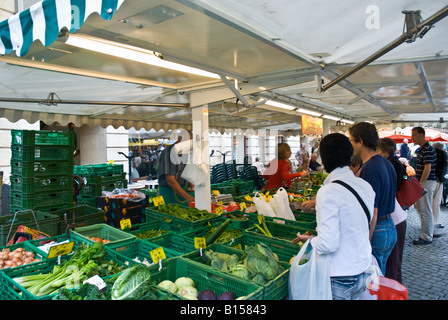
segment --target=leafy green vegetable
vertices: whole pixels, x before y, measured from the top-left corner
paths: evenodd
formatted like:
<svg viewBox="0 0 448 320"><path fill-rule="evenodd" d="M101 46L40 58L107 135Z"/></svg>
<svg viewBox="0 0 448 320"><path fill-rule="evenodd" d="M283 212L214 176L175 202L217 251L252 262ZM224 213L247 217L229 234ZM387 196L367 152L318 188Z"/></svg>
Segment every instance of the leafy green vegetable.
<svg viewBox="0 0 448 320"><path fill-rule="evenodd" d="M142 264L138 264L126 269L117 279L114 283L112 289L112 300L154 300L153 294L150 289L150 284L151 274L147 266Z"/></svg>
<svg viewBox="0 0 448 320"><path fill-rule="evenodd" d="M188 208L184 207L174 204L168 204L166 205L161 205L157 207L156 211L171 215L175 217L194 222L197 221L214 217L216 217L216 215L205 210L200 210L196 208Z"/></svg>
<svg viewBox="0 0 448 320"><path fill-rule="evenodd" d="M248 270L252 279L258 283L265 284L276 277L282 271L278 262L273 252L265 243L260 243L249 247L246 249Z"/></svg>
<svg viewBox="0 0 448 320"><path fill-rule="evenodd" d="M17 283L26 289L32 294L38 297L54 294L61 288L71 289L77 287L85 280L94 275L98 275L103 276L119 272L123 269L112 262L105 260L106 252L103 244L95 242L93 245L84 245L79 246L69 260L60 265L55 265L51 272L43 274L27 275L12 279ZM102 266L107 266L106 269L102 269Z"/></svg>

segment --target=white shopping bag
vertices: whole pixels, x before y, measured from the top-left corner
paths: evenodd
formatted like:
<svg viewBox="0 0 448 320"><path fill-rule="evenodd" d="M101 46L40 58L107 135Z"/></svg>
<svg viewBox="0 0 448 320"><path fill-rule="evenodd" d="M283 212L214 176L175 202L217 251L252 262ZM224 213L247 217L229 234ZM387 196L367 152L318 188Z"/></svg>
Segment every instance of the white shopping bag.
<svg viewBox="0 0 448 320"><path fill-rule="evenodd" d="M257 191L252 199L259 215L262 215L270 217L276 217L276 215L271 206Z"/></svg>
<svg viewBox="0 0 448 320"><path fill-rule="evenodd" d="M330 272L331 256L329 255L318 255L312 247L309 238L302 247L291 265L289 277L289 300L332 300ZM305 259L305 260L309 260L299 266L299 262Z"/></svg>
<svg viewBox="0 0 448 320"><path fill-rule="evenodd" d="M289 197L287 191L282 187L280 187L277 191L275 195L273 195L272 199L269 203L277 217L289 220L293 220L294 221L296 220L294 215L290 207L289 202Z"/></svg>

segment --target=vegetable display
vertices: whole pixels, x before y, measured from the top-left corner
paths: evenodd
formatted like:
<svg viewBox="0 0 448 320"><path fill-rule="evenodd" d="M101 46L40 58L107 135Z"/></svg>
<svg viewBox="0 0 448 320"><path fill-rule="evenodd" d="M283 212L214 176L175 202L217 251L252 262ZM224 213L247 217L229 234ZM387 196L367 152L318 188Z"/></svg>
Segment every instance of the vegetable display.
<svg viewBox="0 0 448 320"><path fill-rule="evenodd" d="M193 222L197 221L211 218L216 217L216 215L205 210L200 210L196 208L187 208L174 204L168 204L166 205L161 205L157 207L157 211L179 218Z"/></svg>
<svg viewBox="0 0 448 320"><path fill-rule="evenodd" d="M243 232L240 230L232 228L229 228L231 229L225 230L212 242L206 240L206 245L209 245L215 243L225 243L242 235ZM215 231L217 227L213 227L204 235L207 240L211 233Z"/></svg>
<svg viewBox="0 0 448 320"><path fill-rule="evenodd" d="M12 268L18 266L20 266L35 262L41 261L41 259L36 259L34 253L30 251L28 251L23 248L19 247L12 251L8 248L4 248L0 253L0 269L8 268Z"/></svg>
<svg viewBox="0 0 448 320"><path fill-rule="evenodd" d="M221 271L243 279L250 280L260 285L264 285L275 278L285 270L282 267L279 263L277 257L268 246L262 243L247 247L240 259L237 254L230 254L217 252L209 249L204 252L201 258L204 263Z"/></svg>
<svg viewBox="0 0 448 320"><path fill-rule="evenodd" d="M122 272L114 283L112 288L112 292L111 296L112 300L154 300L148 289L150 286L151 273L146 265L138 264L126 269Z"/></svg>
<svg viewBox="0 0 448 320"><path fill-rule="evenodd" d="M141 239L149 239L161 236L167 233L168 232L167 230L159 229L153 229L149 230L138 232L134 234L136 238Z"/></svg>
<svg viewBox="0 0 448 320"><path fill-rule="evenodd" d="M92 246L83 245L79 246L69 260L62 264L54 266L51 272L47 273L21 276L13 279L13 280L34 295L38 297L54 294L61 288L71 289L77 286L87 279L95 275L103 277L121 272L124 267L118 266L115 262L105 259L106 252L103 244L96 242Z"/></svg>

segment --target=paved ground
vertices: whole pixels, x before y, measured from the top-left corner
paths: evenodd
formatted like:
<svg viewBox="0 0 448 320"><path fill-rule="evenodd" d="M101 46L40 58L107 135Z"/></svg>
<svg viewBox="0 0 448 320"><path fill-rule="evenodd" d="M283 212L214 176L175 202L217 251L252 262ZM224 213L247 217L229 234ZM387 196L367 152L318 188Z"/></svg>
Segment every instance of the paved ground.
<svg viewBox="0 0 448 320"><path fill-rule="evenodd" d="M417 211L413 208L408 211L406 240L404 249L402 270L403 276L403 283L408 289L408 300L448 300L448 208L442 207L441 222L445 227L442 236L434 239L432 245L416 246L412 244L412 240L419 237L420 233L420 219Z"/></svg>

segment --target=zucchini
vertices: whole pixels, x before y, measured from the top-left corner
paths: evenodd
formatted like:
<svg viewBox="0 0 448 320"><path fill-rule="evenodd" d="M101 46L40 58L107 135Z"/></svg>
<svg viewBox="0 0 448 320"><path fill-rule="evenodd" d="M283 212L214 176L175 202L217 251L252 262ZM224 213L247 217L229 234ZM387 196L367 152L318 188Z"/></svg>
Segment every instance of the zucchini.
<svg viewBox="0 0 448 320"><path fill-rule="evenodd" d="M206 239L206 246L213 243L225 230L227 227L231 222L231 221L232 220L228 219L222 223L219 227L217 227L215 231L209 235Z"/></svg>

